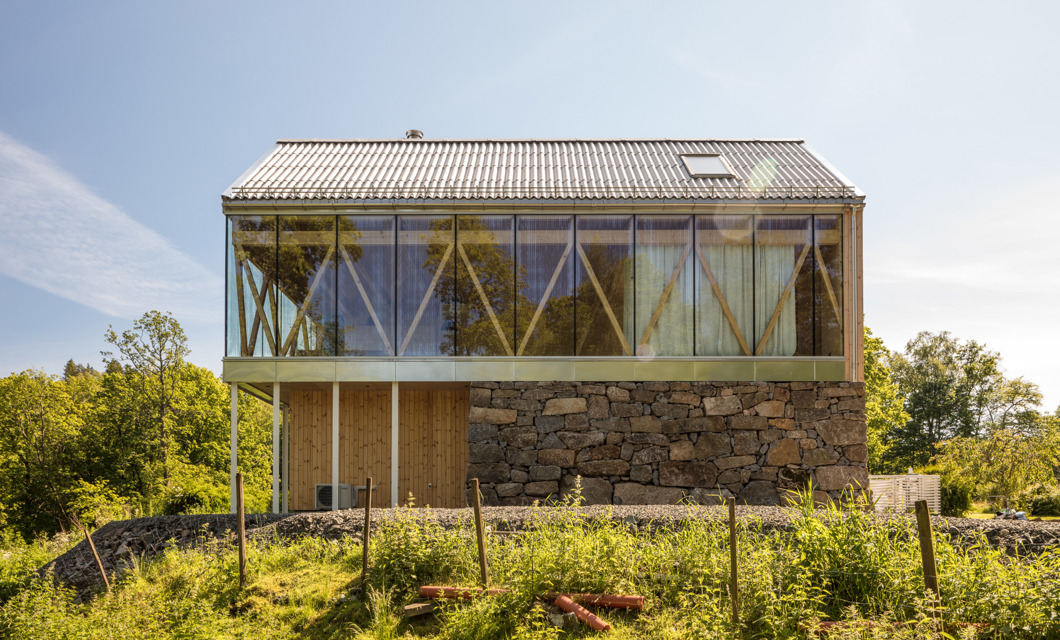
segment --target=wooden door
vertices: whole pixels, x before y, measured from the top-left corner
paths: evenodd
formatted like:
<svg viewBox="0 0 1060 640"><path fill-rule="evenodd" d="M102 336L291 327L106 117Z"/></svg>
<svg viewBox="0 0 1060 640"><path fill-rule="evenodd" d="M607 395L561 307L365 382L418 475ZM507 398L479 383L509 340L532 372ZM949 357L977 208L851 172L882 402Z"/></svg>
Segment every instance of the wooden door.
<svg viewBox="0 0 1060 640"><path fill-rule="evenodd" d="M399 504L406 505L410 491L417 505L445 508L466 506L465 492L468 451L467 435L469 407L469 387L461 387L401 389L399 397Z"/></svg>

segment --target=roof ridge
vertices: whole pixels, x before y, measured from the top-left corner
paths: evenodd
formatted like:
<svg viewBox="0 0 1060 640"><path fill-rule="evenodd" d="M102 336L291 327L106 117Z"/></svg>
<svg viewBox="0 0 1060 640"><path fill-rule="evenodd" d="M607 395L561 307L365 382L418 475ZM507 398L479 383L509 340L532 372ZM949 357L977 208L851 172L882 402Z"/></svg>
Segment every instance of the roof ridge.
<svg viewBox="0 0 1060 640"><path fill-rule="evenodd" d="M416 139L402 138L282 138L277 140L276 144L305 143L412 143L418 144L427 143L491 143L568 142L594 142L605 143L638 142L724 142L732 143L743 142L774 143L778 142L804 144L806 139L800 138L680 138L650 137L648 138L420 138Z"/></svg>

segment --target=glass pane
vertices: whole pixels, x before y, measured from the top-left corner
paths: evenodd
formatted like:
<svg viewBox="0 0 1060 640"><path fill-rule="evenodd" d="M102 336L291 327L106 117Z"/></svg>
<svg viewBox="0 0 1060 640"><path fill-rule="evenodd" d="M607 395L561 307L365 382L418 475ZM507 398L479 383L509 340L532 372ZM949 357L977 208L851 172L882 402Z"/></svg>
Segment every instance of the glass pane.
<svg viewBox="0 0 1060 640"><path fill-rule="evenodd" d="M229 218L228 269L227 298L228 308L227 355L235 357L266 356L275 355L276 299L276 218L272 216L238 216Z"/></svg>
<svg viewBox="0 0 1060 640"><path fill-rule="evenodd" d="M810 216L759 216L756 221L755 244L755 354L767 356L809 356L813 354L813 274L812 261L808 259L811 246Z"/></svg>
<svg viewBox="0 0 1060 640"><path fill-rule="evenodd" d="M838 215L833 216L815 216L814 294L816 327L814 356L843 356L843 297L842 217Z"/></svg>
<svg viewBox="0 0 1060 640"><path fill-rule="evenodd" d="M514 356L515 274L513 216L470 215L457 217L456 282L454 297L456 316L456 356Z"/></svg>
<svg viewBox="0 0 1060 640"><path fill-rule="evenodd" d="M336 216L279 216L277 269L279 274L279 354L292 356L334 355L338 328L335 317L335 288L336 284L335 235Z"/></svg>
<svg viewBox="0 0 1060 640"><path fill-rule="evenodd" d="M696 220L696 289L698 296L696 318L696 356L726 356L751 355L754 344L752 321L754 313L754 257L752 216L720 215L716 216L699 216Z"/></svg>
<svg viewBox="0 0 1060 640"><path fill-rule="evenodd" d="M531 356L574 356L575 323L574 304L576 252L574 248L574 225L572 216L519 216L518 221L517 248L519 297L517 303L517 354Z"/></svg>
<svg viewBox="0 0 1060 640"><path fill-rule="evenodd" d="M339 328L337 354L347 356L391 356L395 354L395 216L343 216L338 218L339 250L337 320Z"/></svg>
<svg viewBox="0 0 1060 640"><path fill-rule="evenodd" d="M454 246L453 216L399 216L398 221L398 236L397 259L398 263L397 298L398 329L397 336L399 356L424 356L453 355L455 342L452 299L456 275L456 264Z"/></svg>
<svg viewBox="0 0 1060 640"><path fill-rule="evenodd" d="M686 356L693 354L693 331L694 285L692 216L637 216L635 279L637 355L641 357L664 356Z"/></svg>
<svg viewBox="0 0 1060 640"><path fill-rule="evenodd" d="M634 312L633 295L633 217L629 215L610 216L581 216L577 218L576 250L578 254L576 304L576 356L610 356L633 355Z"/></svg>

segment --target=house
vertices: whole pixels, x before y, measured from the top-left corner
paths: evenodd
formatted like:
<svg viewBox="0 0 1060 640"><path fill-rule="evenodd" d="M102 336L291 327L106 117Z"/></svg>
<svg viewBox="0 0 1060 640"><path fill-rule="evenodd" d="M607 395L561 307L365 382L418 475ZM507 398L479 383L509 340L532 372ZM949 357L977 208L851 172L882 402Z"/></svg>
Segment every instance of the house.
<svg viewBox="0 0 1060 640"><path fill-rule="evenodd" d="M235 400L239 388L272 403L274 411L274 512L359 503L366 477L374 478L376 504L401 504L411 492L420 506L465 506L466 479L478 477L487 504L523 504L572 491L576 479L589 502L642 503L713 500L730 494L749 504L776 504L785 489L808 486L836 498L845 487L867 485L862 344L861 240L864 194L800 139L682 140L435 140L411 130L405 138L377 140L280 140L221 196L227 223L227 352L222 371L233 397L233 487L236 468Z"/></svg>

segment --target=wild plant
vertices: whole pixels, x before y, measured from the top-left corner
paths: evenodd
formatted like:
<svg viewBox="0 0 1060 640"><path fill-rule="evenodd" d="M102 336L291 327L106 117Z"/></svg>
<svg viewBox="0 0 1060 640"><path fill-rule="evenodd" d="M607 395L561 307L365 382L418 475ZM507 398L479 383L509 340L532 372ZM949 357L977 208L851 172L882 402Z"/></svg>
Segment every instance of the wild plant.
<svg viewBox="0 0 1060 640"><path fill-rule="evenodd" d="M398 600L406 600L414 594L418 586L435 582L447 582L455 578L464 579L477 574L471 568L478 566L473 558L474 540L465 531L447 532L423 510L414 509L414 502L410 493L408 506L396 510L393 516L381 522L370 538L369 582L374 585L385 585L393 589Z"/></svg>

